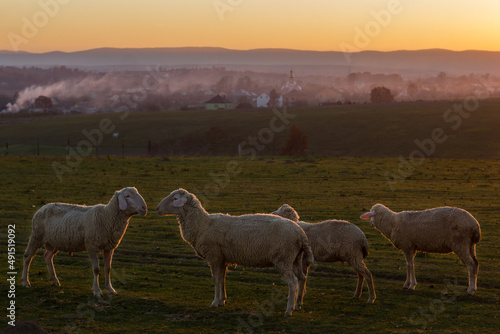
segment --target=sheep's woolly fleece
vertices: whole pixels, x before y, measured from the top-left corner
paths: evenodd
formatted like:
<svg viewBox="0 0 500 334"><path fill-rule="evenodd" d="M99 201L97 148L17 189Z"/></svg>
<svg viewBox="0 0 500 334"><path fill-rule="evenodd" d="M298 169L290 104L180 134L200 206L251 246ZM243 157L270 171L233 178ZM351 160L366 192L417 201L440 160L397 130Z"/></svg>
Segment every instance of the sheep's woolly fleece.
<svg viewBox="0 0 500 334"><path fill-rule="evenodd" d="M30 287L28 275L31 261L39 248L45 246L46 250L45 257L52 283L59 286L59 281L56 275L52 259L60 250L68 253L87 251L91 260L94 274L94 281L93 290L95 295L102 295L98 282L99 270L98 252L103 250L106 287L110 293L116 293L111 284L109 276L114 249L119 245L126 231L130 217L137 214L146 215L147 209L145 201L134 187L117 190L107 205L100 204L92 206L88 206L60 203L51 203L44 206L35 213L32 222L32 231L24 257L24 265L22 279L24 286Z"/></svg>
<svg viewBox="0 0 500 334"><path fill-rule="evenodd" d="M178 215L181 235L184 240L190 244L198 255L208 261L215 281L215 296L212 306L223 306L226 300L225 287L225 274L229 263L252 267L276 267L287 282L289 287L289 295L287 309L285 315L289 317L295 307L296 289L299 282L299 290L306 277L302 271L302 254L308 260L313 261L313 257L309 242L304 232L296 223L275 215L259 214L232 216L225 214L208 214L194 194L190 193L183 189L178 189L162 200L156 208L157 213L161 215L170 214Z"/></svg>

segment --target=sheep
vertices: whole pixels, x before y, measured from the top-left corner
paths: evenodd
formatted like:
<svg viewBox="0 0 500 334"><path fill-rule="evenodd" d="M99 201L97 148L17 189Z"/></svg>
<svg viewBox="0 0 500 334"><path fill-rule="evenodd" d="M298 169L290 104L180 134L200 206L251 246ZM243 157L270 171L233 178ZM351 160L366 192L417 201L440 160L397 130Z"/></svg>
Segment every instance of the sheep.
<svg viewBox="0 0 500 334"><path fill-rule="evenodd" d="M208 214L205 210L196 196L181 188L172 192L160 202L156 208L156 212L160 215L174 214L178 216L181 237L191 245L197 255L208 262L215 285L215 295L211 307L223 306L226 300L225 279L228 264L237 264L250 267L276 267L286 281L289 289L288 300L285 316L291 316L295 306L297 290L297 284L304 282L306 278L302 270L302 256L306 261L313 262L313 256L307 237L301 228L295 223L287 219L275 215L259 214L232 216L225 214Z"/></svg>
<svg viewBox="0 0 500 334"><path fill-rule="evenodd" d="M405 211L397 213L381 204L375 204L369 212L362 214L360 219L370 219L372 225L398 249L402 250L405 254L407 266L407 276L403 289L414 290L417 283L414 268L414 258L416 251L439 253L447 253L454 252L466 266L468 270L469 282L468 294L472 296L477 287L478 263L476 257L475 244L481 240L481 230L478 222L470 213L463 209L452 207L441 207L420 211Z"/></svg>
<svg viewBox="0 0 500 334"><path fill-rule="evenodd" d="M93 284L93 295L102 296L102 292L99 286L99 265L98 252L103 251L105 282L106 289L112 294L116 294L110 279L111 264L114 251L118 246L124 235L130 218L134 215L139 214L143 216L147 214L147 205L135 187L128 187L115 192L113 196L107 205L100 204L92 206L86 206L61 203L52 203L45 205L36 212L32 221L32 231L24 257L22 280L24 287L31 287L28 276L30 264L38 249L44 245L46 251L44 256L53 286L60 286L54 267L53 258L60 250L69 253L87 251L92 264L94 277Z"/></svg>
<svg viewBox="0 0 500 334"><path fill-rule="evenodd" d="M358 279L356 289L353 298L361 298L364 279L366 279L369 291L369 296L368 303L373 303L376 298L372 274L366 266L363 259L369 254L369 245L365 234L355 225L349 222L341 220L329 220L313 224L300 221L298 213L289 204L284 204L278 210L272 213L296 222L305 232L309 240L315 260L321 262L347 262L357 273ZM307 273L308 262L303 260L304 271ZM298 303L302 303L303 295L298 297Z"/></svg>

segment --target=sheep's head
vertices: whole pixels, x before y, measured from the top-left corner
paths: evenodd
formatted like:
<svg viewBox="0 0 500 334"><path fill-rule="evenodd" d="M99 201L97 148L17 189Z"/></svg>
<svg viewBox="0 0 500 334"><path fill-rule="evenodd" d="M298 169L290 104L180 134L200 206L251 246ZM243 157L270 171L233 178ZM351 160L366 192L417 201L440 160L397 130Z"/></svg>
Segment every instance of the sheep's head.
<svg viewBox="0 0 500 334"><path fill-rule="evenodd" d="M285 218L289 219L293 221L298 222L300 218L298 214L294 209L294 208L287 204L283 204L278 210L273 212L272 214L278 215Z"/></svg>
<svg viewBox="0 0 500 334"><path fill-rule="evenodd" d="M156 208L156 212L160 215L164 215L173 214L179 215L184 206L189 202L193 202L196 196L181 188L176 190L171 193L166 197L158 204Z"/></svg>
<svg viewBox="0 0 500 334"><path fill-rule="evenodd" d="M384 213L391 212L388 208L381 204L375 204L371 209L369 212L367 212L360 216L361 219L370 219L371 225L377 227L377 221L384 218L383 217Z"/></svg>
<svg viewBox="0 0 500 334"><path fill-rule="evenodd" d="M147 206L143 198L139 193L135 187L128 187L120 190L116 192L118 199L119 206L120 210L124 211L128 214L132 215L139 214L143 216L147 215Z"/></svg>

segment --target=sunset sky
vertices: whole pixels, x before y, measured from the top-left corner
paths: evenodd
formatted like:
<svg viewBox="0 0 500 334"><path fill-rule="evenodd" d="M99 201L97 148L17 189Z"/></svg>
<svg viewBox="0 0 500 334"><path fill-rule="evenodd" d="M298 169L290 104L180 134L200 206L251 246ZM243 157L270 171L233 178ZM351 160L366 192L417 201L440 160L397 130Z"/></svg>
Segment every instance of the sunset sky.
<svg viewBox="0 0 500 334"><path fill-rule="evenodd" d="M330 51L378 50L382 51L439 48L454 50L481 50L500 51L500 0L377 0L371 1L319 0L139 0L0 0L0 50L39 52L84 50L103 47L135 48L151 47L209 46L236 49L277 48Z"/></svg>

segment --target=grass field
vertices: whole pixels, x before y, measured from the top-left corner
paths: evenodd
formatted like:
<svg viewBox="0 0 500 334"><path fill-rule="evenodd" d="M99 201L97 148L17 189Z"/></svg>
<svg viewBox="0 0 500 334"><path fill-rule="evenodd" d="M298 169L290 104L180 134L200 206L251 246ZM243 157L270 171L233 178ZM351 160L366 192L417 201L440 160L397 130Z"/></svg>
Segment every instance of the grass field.
<svg viewBox="0 0 500 334"><path fill-rule="evenodd" d="M158 155L179 156L203 156L220 155L233 156L238 153L238 144L242 144L243 149L250 148L249 137L257 138L266 143L259 151L259 155L276 155L287 139L291 123L297 125L308 137L307 154L321 156L408 157L415 150L423 151L425 157L451 158L500 159L500 100L483 100L473 103L468 100L419 102L374 105L372 104L333 106L272 111L268 110L234 111L205 111L143 112L79 115L28 115L22 116L0 115L0 156L5 154L5 143L9 142L9 154L34 155L39 150L41 155L65 155L68 141L75 151L79 143L99 141L99 155L147 155L149 141ZM427 142L432 139L434 129L441 129L442 134L436 137L440 140L434 147L420 148L414 141ZM112 136L115 132L120 134L117 138ZM101 131L102 138L94 132Z"/></svg>
<svg viewBox="0 0 500 334"><path fill-rule="evenodd" d="M191 158L87 157L65 173L60 182L52 167L53 161L65 164L65 157L8 156L0 159L2 189L0 193L2 224L0 253L7 273L7 225L15 224L16 256L16 321L37 320L42 326L56 333L215 333L251 332L262 333L457 333L497 333L500 313L500 196L499 183L500 162L496 160L427 159L391 187L385 178L403 168L398 158L313 157L309 158L260 157L254 158ZM373 305L365 304L368 295L366 285L360 301L352 299L356 284L356 274L348 265L316 263L311 270L303 310L295 312L291 318L283 318L286 305L286 284L274 269L231 268L227 276L228 300L224 308L209 308L213 295L213 283L206 262L196 257L190 246L181 239L175 216L160 217L153 211L161 199L177 187L184 187L204 199L208 211L235 214L274 211L285 202L294 206L303 220L314 222L330 218L346 219L360 227L367 235L372 250L365 262L374 276L377 299ZM115 190L126 186L137 186L150 208L146 217L132 217L128 230L114 256L112 277L117 296L109 296L106 291L101 299L92 296L92 271L86 253L60 254L53 258L61 287L51 287L41 250L33 260L30 273L32 289L25 289L21 283L22 258L31 228L31 216L44 204L56 201L85 204L106 203ZM417 289L413 292L402 291L406 273L404 257L377 231L358 217L379 201L396 211L448 205L466 208L479 220L482 230L482 238L477 247L479 266L478 290L473 297L466 295L467 271L455 255L417 254L416 261Z"/></svg>

